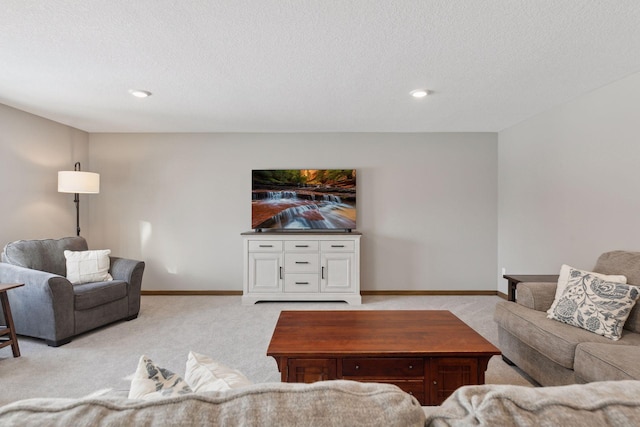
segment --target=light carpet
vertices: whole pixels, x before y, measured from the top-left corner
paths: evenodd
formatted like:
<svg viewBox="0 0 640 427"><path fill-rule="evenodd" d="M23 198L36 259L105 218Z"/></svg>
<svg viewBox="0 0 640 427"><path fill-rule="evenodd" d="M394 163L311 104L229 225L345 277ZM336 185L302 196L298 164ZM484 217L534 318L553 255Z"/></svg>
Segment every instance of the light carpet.
<svg viewBox="0 0 640 427"><path fill-rule="evenodd" d="M273 302L242 306L240 296L142 296L140 315L136 320L119 322L76 337L69 344L56 348L48 347L43 341L25 337L18 337L22 357L13 358L10 347L0 349L0 404L31 397L80 397L105 388L127 390L130 383L126 378L135 371L139 357L144 354L160 365L180 375L184 375L187 355L190 350L207 355L242 372L254 383L281 381L274 358L265 355L274 328L281 310L449 310L498 347L497 330L493 317L494 305L502 299L496 296L364 296L362 305L354 306L338 302ZM532 385L519 370L504 363L498 355L491 359L486 375L486 383L501 384Z"/></svg>

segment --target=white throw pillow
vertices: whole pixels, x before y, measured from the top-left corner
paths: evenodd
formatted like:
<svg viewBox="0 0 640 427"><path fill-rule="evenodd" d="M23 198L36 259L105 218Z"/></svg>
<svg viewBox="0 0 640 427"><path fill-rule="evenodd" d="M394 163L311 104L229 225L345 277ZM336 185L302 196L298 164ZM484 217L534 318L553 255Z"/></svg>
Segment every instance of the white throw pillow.
<svg viewBox="0 0 640 427"><path fill-rule="evenodd" d="M581 274L574 270L564 291L554 309L555 310L546 317L571 325L579 327L614 340L620 339L624 324L637 300L640 295L638 288L632 285L607 281L590 274Z"/></svg>
<svg viewBox="0 0 640 427"><path fill-rule="evenodd" d="M572 275L580 275L589 274L606 281L626 284L627 278L623 275L608 275L576 269L564 263L561 268L555 294L554 301L548 311L547 310L548 315L552 315L557 305L567 286Z"/></svg>
<svg viewBox="0 0 640 427"><path fill-rule="evenodd" d="M240 372L215 361L207 356L193 352L189 352L186 368L185 379L194 392L217 391L221 391L233 389L251 385L251 381Z"/></svg>
<svg viewBox="0 0 640 427"><path fill-rule="evenodd" d="M151 400L161 398L182 395L192 393L192 391L188 384L178 375L166 369L160 367L147 357L143 355L139 360L137 369L132 380L128 398L133 399Z"/></svg>
<svg viewBox="0 0 640 427"><path fill-rule="evenodd" d="M67 279L74 285L79 284L114 280L108 272L110 267L110 250L69 251L65 249L64 254L66 261Z"/></svg>

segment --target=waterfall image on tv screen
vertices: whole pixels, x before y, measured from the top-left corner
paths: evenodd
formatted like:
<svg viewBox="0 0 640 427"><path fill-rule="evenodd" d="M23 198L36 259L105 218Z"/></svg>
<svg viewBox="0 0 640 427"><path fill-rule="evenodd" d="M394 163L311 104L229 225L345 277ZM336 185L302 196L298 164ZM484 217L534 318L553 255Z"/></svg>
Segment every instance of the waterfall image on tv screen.
<svg viewBox="0 0 640 427"><path fill-rule="evenodd" d="M318 169L306 169L302 170L252 170L252 229L341 229L350 230L356 228L356 170Z"/></svg>

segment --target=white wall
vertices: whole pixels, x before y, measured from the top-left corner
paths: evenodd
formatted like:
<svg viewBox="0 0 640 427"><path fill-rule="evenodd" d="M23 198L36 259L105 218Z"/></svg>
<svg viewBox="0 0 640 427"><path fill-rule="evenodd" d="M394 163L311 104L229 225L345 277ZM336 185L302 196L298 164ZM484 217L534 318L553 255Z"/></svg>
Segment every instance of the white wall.
<svg viewBox="0 0 640 427"><path fill-rule="evenodd" d="M557 274L562 263L566 263L578 268L591 269L602 252L619 249L640 251L640 112L638 101L640 97L640 72L555 108L499 133L499 233L498 272L503 266L511 273L538 273ZM498 279L499 290L506 293L506 280Z"/></svg>
<svg viewBox="0 0 640 427"><path fill-rule="evenodd" d="M75 207L72 194L57 193L57 171L62 170L73 170L74 162L81 161L84 170L89 170L88 155L88 133L0 104L0 248L9 242L20 239L45 238L54 238L76 235ZM90 204L88 198L93 196L81 195L81 227L84 235L88 222Z"/></svg>
<svg viewBox="0 0 640 427"><path fill-rule="evenodd" d="M363 232L362 277L363 290L478 290L497 289L506 293L506 282L499 277L502 266L512 273L556 273L563 262L590 269L601 252L614 249L640 250L640 175L637 171L640 157L638 106L640 73L616 82L496 134L463 133L435 134L89 134L0 104L0 243L26 238L62 237L76 232L72 195L57 193L57 170L71 169L75 161L82 161L83 169L101 172L101 195L81 195L82 232L93 248L112 247L114 254L144 259L148 264L143 287L150 290L241 290L241 233L250 225L250 170L256 168L357 168L359 181L358 229Z"/></svg>
<svg viewBox="0 0 640 427"><path fill-rule="evenodd" d="M356 168L358 172L358 230L362 232L362 290L495 290L497 256L497 135L482 133L450 133L446 134L90 134L91 167L101 174L102 192L94 198L89 235L92 245L112 249L113 254L141 259L147 262L143 283L144 290L242 290L242 242L240 233L250 229L250 204L251 170L262 168Z"/></svg>

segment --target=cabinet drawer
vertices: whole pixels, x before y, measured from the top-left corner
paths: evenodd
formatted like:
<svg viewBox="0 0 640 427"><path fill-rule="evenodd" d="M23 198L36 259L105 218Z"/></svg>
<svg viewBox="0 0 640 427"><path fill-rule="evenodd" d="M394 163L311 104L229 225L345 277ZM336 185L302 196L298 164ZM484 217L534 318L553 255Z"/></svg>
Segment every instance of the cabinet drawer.
<svg viewBox="0 0 640 427"><path fill-rule="evenodd" d="M317 252L319 249L319 241L285 241L284 244L285 251L292 252Z"/></svg>
<svg viewBox="0 0 640 427"><path fill-rule="evenodd" d="M291 292L293 293L298 292L302 293L309 292L318 292L319 288L319 279L317 274L285 274L284 287L285 292Z"/></svg>
<svg viewBox="0 0 640 427"><path fill-rule="evenodd" d="M424 376L424 363L422 359L418 358L344 358L342 367L344 376L371 377L395 378Z"/></svg>
<svg viewBox="0 0 640 427"><path fill-rule="evenodd" d="M319 254L315 253L311 253L307 254L303 253L285 253L285 273L319 273Z"/></svg>
<svg viewBox="0 0 640 427"><path fill-rule="evenodd" d="M355 241L351 240L346 240L342 241L321 241L321 252L351 252L355 251Z"/></svg>
<svg viewBox="0 0 640 427"><path fill-rule="evenodd" d="M281 252L283 247L283 242L281 241L249 240L249 252Z"/></svg>

